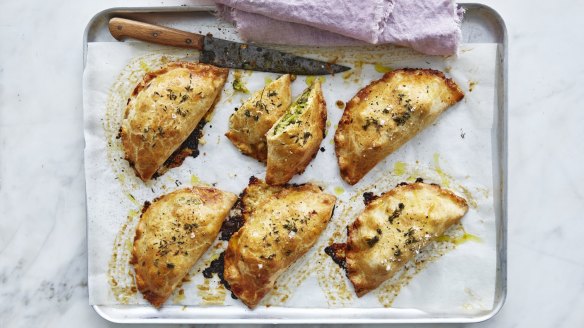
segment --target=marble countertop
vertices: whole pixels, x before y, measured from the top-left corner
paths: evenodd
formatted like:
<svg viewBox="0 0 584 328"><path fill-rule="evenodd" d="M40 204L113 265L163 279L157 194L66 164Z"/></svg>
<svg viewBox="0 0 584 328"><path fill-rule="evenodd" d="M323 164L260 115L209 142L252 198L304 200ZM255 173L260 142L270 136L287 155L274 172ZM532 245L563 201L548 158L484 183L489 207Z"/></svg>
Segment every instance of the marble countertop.
<svg viewBox="0 0 584 328"><path fill-rule="evenodd" d="M82 73L82 38L85 25L95 13L113 6L158 6L190 4L186 1L75 1L71 0L49 1L2 1L0 13L0 186L0 327L34 327L38 326L83 327L119 326L100 318L88 304L86 242L81 79ZM584 8L583 1L515 1L491 0L482 2L495 8L505 19L509 33L509 185L508 292L506 304L496 317L477 326L494 327L583 327L584 322L584 253L579 248L584 228L584 174L582 163L584 159L584 115L579 97L584 94L584 70L580 59L584 50L584 21L580 18Z"/></svg>

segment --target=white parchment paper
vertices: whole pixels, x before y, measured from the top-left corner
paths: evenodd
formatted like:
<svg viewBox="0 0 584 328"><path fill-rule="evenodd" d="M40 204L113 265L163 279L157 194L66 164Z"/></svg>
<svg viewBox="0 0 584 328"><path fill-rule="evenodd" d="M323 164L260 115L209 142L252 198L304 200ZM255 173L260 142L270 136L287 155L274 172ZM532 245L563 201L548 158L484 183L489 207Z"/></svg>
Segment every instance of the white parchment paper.
<svg viewBox="0 0 584 328"><path fill-rule="evenodd" d="M337 208L329 226L313 249L278 280L278 288L263 301L257 313L265 313L280 306L302 308L358 307L376 308L392 306L391 311L414 309L430 314L475 314L489 311L493 307L496 267L496 233L493 194L492 140L494 131L496 46L489 44L463 45L459 57L428 57L403 48L347 49L340 52L323 51L320 55L329 58L343 54L339 61L356 68L350 73L326 76L322 82L328 110L328 131L320 152L302 175L296 176L292 183L315 182L338 197ZM180 167L172 169L154 181L143 183L137 178L124 159L117 133L128 96L145 73L168 61L196 55L187 51L138 43L89 43L83 80L85 139L85 163L88 219L89 297L90 304L104 305L123 304L146 304L139 293L135 293L132 267L127 263L141 204L170 191L195 184L211 184L223 190L239 193L244 189L250 176L264 177L265 166L240 154L224 135L228 127L228 117L249 95L236 92L232 89L233 70L209 122L204 129L204 140L198 157L186 159ZM322 251L332 241L345 241L345 227L364 208L361 195L364 191L384 192L402 181L411 181L418 177L441 184L468 200L471 209L461 222L465 231L477 237L457 245L449 241L433 244L425 255L428 260L415 275L415 267L396 297L389 295L396 291L391 282L359 299L354 295L352 287L341 271ZM465 91L465 99L447 111L431 126L375 167L362 181L352 187L343 182L339 175L332 139L343 110L336 105L338 100L346 102L361 88L380 77L387 68L416 67L442 70ZM217 242L194 267L188 279L167 304L219 307L224 306L245 307L217 284L217 279L204 279L200 271L225 248L226 242ZM244 71L243 80L250 92L258 90L270 79L278 78L276 74ZM291 88L296 97L307 86L306 77L298 76ZM449 231L454 239L460 236L462 227Z"/></svg>

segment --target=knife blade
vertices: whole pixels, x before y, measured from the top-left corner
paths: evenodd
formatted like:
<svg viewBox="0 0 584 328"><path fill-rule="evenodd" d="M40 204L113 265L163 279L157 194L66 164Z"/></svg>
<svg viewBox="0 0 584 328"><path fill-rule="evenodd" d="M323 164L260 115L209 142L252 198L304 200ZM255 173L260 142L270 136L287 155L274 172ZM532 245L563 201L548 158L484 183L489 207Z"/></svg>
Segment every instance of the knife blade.
<svg viewBox="0 0 584 328"><path fill-rule="evenodd" d="M211 35L202 35L171 28L122 18L116 17L109 20L109 31L115 39L120 41L127 37L158 44L201 50L199 61L217 66L231 68L280 73L287 73L299 75L324 75L338 73L351 69L350 67L302 57L258 46L219 39L215 38Z"/></svg>

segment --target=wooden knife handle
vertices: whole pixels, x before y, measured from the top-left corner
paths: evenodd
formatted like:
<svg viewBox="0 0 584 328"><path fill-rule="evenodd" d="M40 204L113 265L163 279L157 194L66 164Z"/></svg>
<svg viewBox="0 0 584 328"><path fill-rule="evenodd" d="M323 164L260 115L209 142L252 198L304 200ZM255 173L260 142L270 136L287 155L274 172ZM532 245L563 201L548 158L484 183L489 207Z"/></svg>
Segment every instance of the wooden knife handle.
<svg viewBox="0 0 584 328"><path fill-rule="evenodd" d="M115 39L120 40L126 37L137 39L142 41L171 46L203 50L204 40L205 36L170 28L117 17L109 19L109 28L110 32Z"/></svg>

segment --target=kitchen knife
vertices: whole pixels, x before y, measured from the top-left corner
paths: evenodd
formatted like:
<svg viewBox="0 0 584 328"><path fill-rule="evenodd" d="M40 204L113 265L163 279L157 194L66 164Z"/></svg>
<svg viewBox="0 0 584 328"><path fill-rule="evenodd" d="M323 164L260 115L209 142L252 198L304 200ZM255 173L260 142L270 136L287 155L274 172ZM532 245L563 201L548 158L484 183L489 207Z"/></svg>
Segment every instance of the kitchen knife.
<svg viewBox="0 0 584 328"><path fill-rule="evenodd" d="M199 61L217 66L231 68L281 73L287 73L301 75L324 75L342 72L351 69L349 67L301 57L262 47L214 38L213 36L196 34L175 29L117 17L109 20L109 30L113 37L118 40L128 37L152 43L201 50Z"/></svg>

